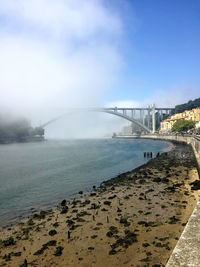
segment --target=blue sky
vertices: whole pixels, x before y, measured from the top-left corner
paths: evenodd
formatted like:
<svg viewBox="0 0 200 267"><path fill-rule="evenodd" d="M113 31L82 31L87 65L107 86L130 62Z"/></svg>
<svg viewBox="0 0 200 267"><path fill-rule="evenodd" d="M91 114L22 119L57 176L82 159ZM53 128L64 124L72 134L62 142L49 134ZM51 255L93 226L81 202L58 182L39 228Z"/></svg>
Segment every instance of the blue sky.
<svg viewBox="0 0 200 267"><path fill-rule="evenodd" d="M72 0L2 0L0 4L0 79L1 107L22 113L26 112L27 116L39 116L42 122L45 110L51 110L53 114L67 107L108 106L144 106L154 103L158 106L172 106L195 98L200 97L200 10L200 0Z"/></svg>
<svg viewBox="0 0 200 267"><path fill-rule="evenodd" d="M174 90L176 95L178 91L188 95L176 100L178 102L193 98L200 96L200 68L199 64L200 60L200 4L198 0L187 1L189 0L173 0L163 1L159 0L147 1L144 0L140 1L129 1L133 11L136 23L125 33L128 41L127 47L125 55L126 63L122 81L119 85L117 94L120 99L133 99L137 101L142 101L146 98L153 99L155 94L159 93L164 94L168 92L172 95ZM121 88L125 88L126 95ZM115 95L110 97L114 99Z"/></svg>

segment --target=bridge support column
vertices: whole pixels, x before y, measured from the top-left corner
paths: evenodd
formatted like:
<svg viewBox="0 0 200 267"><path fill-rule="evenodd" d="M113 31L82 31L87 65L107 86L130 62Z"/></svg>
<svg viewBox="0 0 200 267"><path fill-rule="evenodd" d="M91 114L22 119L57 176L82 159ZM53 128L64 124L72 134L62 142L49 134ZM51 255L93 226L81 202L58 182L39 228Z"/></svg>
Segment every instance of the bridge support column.
<svg viewBox="0 0 200 267"><path fill-rule="evenodd" d="M142 110L140 110L140 122L142 122L142 116L143 118L142 114Z"/></svg>
<svg viewBox="0 0 200 267"><path fill-rule="evenodd" d="M131 132L133 135L134 131L134 123L132 123L131 126Z"/></svg>
<svg viewBox="0 0 200 267"><path fill-rule="evenodd" d="M163 110L161 110L161 122L163 119Z"/></svg>
<svg viewBox="0 0 200 267"><path fill-rule="evenodd" d="M145 110L142 110L143 123L144 126L145 124Z"/></svg>
<svg viewBox="0 0 200 267"><path fill-rule="evenodd" d="M152 109L152 133L155 133L156 128L155 130L156 126L155 123L156 125L155 117L155 104L153 104Z"/></svg>
<svg viewBox="0 0 200 267"><path fill-rule="evenodd" d="M131 112L131 116L133 119L134 115L134 110L132 108Z"/></svg>
<svg viewBox="0 0 200 267"><path fill-rule="evenodd" d="M148 119L147 117L148 121L147 124L149 125L147 125L149 129L150 127L150 106L148 106Z"/></svg>

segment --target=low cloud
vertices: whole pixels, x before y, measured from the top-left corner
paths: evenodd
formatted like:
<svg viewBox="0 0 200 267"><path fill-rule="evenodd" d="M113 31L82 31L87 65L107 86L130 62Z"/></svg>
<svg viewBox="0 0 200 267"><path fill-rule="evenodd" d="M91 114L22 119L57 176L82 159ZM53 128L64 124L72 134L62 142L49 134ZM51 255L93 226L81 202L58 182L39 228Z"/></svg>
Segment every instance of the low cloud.
<svg viewBox="0 0 200 267"><path fill-rule="evenodd" d="M118 35L122 29L122 24L120 19L116 13L114 14L112 10L105 7L102 0L97 0L28 0L30 1L22 0L3 0L1 3L1 7L0 14L5 17L8 21L5 26L7 26L6 31L16 29L27 34L27 30L31 30L31 34L36 34L37 36L41 34L45 35L45 38L61 39L66 40L78 39L82 41L88 41L88 38L93 37L97 38L99 34L102 36L109 38L116 34Z"/></svg>
<svg viewBox="0 0 200 267"><path fill-rule="evenodd" d="M67 1L61 0L32 0L28 1L24 0L5 0L1 2L0 11L1 22L2 26L0 30L0 91L1 95L0 102L0 106L22 114L25 112L38 122L38 117L44 110L48 110L49 118L57 114L66 107L76 107L97 106L102 105L104 95L117 80L123 63L123 59L115 40L120 40L122 32L123 24L119 15L105 6L101 0L71 0Z"/></svg>

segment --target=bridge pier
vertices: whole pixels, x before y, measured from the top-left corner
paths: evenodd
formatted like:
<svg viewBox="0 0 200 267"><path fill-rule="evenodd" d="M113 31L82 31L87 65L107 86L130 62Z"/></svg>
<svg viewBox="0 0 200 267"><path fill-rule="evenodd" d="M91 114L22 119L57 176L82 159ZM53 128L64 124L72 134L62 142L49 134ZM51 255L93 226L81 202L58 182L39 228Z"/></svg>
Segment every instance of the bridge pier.
<svg viewBox="0 0 200 267"><path fill-rule="evenodd" d="M163 120L163 110L161 110L161 120Z"/></svg>
<svg viewBox="0 0 200 267"><path fill-rule="evenodd" d="M140 110L140 122L142 122L142 110Z"/></svg>
<svg viewBox="0 0 200 267"><path fill-rule="evenodd" d="M150 130L150 106L148 106L148 113L147 117L148 115L147 122L147 126Z"/></svg>
<svg viewBox="0 0 200 267"><path fill-rule="evenodd" d="M131 116L133 119L133 110L131 110Z"/></svg>
<svg viewBox="0 0 200 267"><path fill-rule="evenodd" d="M145 124L145 110L142 110L143 123L144 126Z"/></svg>
<svg viewBox="0 0 200 267"><path fill-rule="evenodd" d="M152 109L152 133L155 133L156 127L155 114L155 104L153 104Z"/></svg>

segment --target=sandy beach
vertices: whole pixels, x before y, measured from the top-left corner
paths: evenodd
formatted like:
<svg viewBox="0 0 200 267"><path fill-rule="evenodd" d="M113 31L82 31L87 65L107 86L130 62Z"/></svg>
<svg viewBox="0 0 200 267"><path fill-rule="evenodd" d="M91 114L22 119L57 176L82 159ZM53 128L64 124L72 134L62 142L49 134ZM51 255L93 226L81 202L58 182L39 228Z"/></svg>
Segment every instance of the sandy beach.
<svg viewBox="0 0 200 267"><path fill-rule="evenodd" d="M183 230L194 208L199 197L199 192L192 183L198 178L195 160L191 147L183 144L174 144L173 149L150 161L146 164L132 171L120 175L103 183L100 187L96 189L89 195L84 195L84 192L80 192L80 198L72 201L62 200L56 209L41 212L33 215L19 224L10 228L0 229L0 267L5 266L16 267L21 266L38 266L42 267L57 266L61 267L68 266L137 266L152 266L156 267L165 265Z"/></svg>

